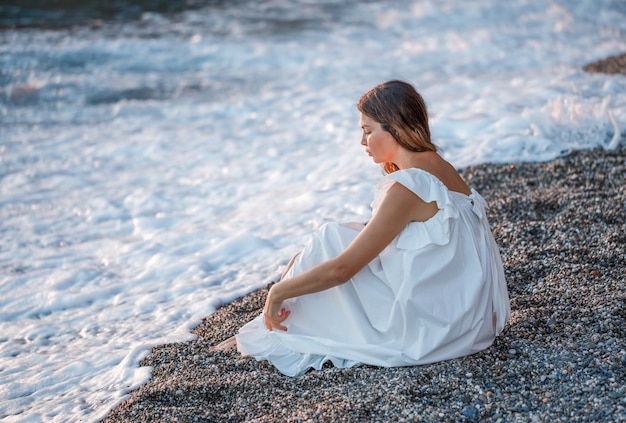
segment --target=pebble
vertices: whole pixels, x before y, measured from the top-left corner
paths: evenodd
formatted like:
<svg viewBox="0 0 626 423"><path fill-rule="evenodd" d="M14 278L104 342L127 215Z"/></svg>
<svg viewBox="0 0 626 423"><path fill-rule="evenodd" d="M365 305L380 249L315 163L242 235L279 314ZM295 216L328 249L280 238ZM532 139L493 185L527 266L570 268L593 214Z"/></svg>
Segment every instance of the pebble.
<svg viewBox="0 0 626 423"><path fill-rule="evenodd" d="M479 415L479 411L476 407L472 406L466 406L461 412L464 416L472 420L474 420L478 419Z"/></svg>
<svg viewBox="0 0 626 423"><path fill-rule="evenodd" d="M489 218L502 254L511 301L512 315L503 332L487 350L466 357L416 367L384 368L364 365L348 369L338 369L329 364L295 379L284 376L266 362L242 357L234 351L216 352L208 349L233 334L244 324L260 313L268 288L263 288L218 309L193 330L197 340L158 346L140 365L153 367L153 378L130 393L128 398L108 414L102 423L123 422L216 421L354 422L419 421L539 421L543 422L574 421L597 422L626 421L626 307L624 280L625 253L626 153L623 139L619 149L606 152L600 148L577 152L546 163L489 164L463 169L462 176L487 199Z"/></svg>

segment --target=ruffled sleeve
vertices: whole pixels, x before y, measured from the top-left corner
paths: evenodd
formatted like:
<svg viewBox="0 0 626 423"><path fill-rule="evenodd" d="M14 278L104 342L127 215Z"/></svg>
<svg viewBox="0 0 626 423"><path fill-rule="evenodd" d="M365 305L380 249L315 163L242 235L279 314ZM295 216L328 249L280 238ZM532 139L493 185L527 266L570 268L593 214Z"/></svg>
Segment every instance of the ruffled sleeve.
<svg viewBox="0 0 626 423"><path fill-rule="evenodd" d="M412 250L423 248L430 244L445 245L449 243L451 222L459 217L459 213L450 196L450 192L444 184L433 175L423 170L412 168L413 169L400 170L387 175L378 185L372 207L376 210L385 192L396 182L400 183L427 203L435 201L439 210L432 218L424 222L410 222L396 239L395 244L397 248Z"/></svg>

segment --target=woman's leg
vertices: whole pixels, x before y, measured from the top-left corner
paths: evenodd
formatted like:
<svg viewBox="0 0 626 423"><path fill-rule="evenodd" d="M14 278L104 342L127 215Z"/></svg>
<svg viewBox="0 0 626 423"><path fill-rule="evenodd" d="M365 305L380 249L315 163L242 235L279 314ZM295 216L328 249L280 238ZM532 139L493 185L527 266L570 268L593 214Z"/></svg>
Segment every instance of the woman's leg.
<svg viewBox="0 0 626 423"><path fill-rule="evenodd" d="M210 347L209 350L212 351L227 351L236 348L236 339L234 335L226 340L215 346Z"/></svg>

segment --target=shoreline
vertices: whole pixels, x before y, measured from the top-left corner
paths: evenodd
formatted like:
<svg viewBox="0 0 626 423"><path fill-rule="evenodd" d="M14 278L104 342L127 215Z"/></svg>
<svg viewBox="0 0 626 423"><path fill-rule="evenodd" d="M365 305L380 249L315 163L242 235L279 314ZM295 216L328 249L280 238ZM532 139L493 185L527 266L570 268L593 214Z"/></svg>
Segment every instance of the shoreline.
<svg viewBox="0 0 626 423"><path fill-rule="evenodd" d="M626 258L626 138L623 133L616 150L581 150L547 162L508 164L486 164L464 168L460 174L489 202L488 217L502 255L511 299L511 318L491 347L474 355L423 366L386 368L364 365L349 369L337 369L327 364L321 371L310 371L298 379L286 377L268 363L242 357L236 352L209 351L210 347L235 334L238 329L261 312L268 287L262 288L219 308L192 331L198 338L190 342L159 345L139 365L153 367L152 378L110 411L102 422L239 421L430 421L434 422L481 421L609 422L626 420L626 283L624 278ZM626 53L588 64L585 71L626 74Z"/></svg>
<svg viewBox="0 0 626 423"><path fill-rule="evenodd" d="M618 149L610 151L599 148L575 152L548 162L473 166L461 171L463 177L488 200L491 226L502 253L511 300L512 315L503 332L490 348L474 355L423 366L382 368L364 365L346 370L327 366L320 371L311 371L299 378L287 378L268 363L241 357L238 352L211 352L208 348L236 333L237 329L261 312L267 288L260 289L219 308L192 331L198 340L158 346L140 364L153 367L153 377L110 412L103 422L236 421L526 421L626 421L626 293L624 275L626 235L624 209L626 202L626 152L624 136Z"/></svg>

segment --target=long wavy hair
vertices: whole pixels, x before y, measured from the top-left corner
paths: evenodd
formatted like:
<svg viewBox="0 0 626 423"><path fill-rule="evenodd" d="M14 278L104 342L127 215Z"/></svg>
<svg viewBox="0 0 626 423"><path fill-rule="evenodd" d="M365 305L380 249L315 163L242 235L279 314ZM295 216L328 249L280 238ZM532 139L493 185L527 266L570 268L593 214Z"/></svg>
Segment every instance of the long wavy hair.
<svg viewBox="0 0 626 423"><path fill-rule="evenodd" d="M392 80L378 85L362 96L357 106L359 111L380 124L383 130L390 133L400 146L410 151L417 152L431 151L436 152L437 148L431 141L427 109L424 99L411 84L397 80ZM392 173L398 170L396 163L386 162L382 166L385 173Z"/></svg>

